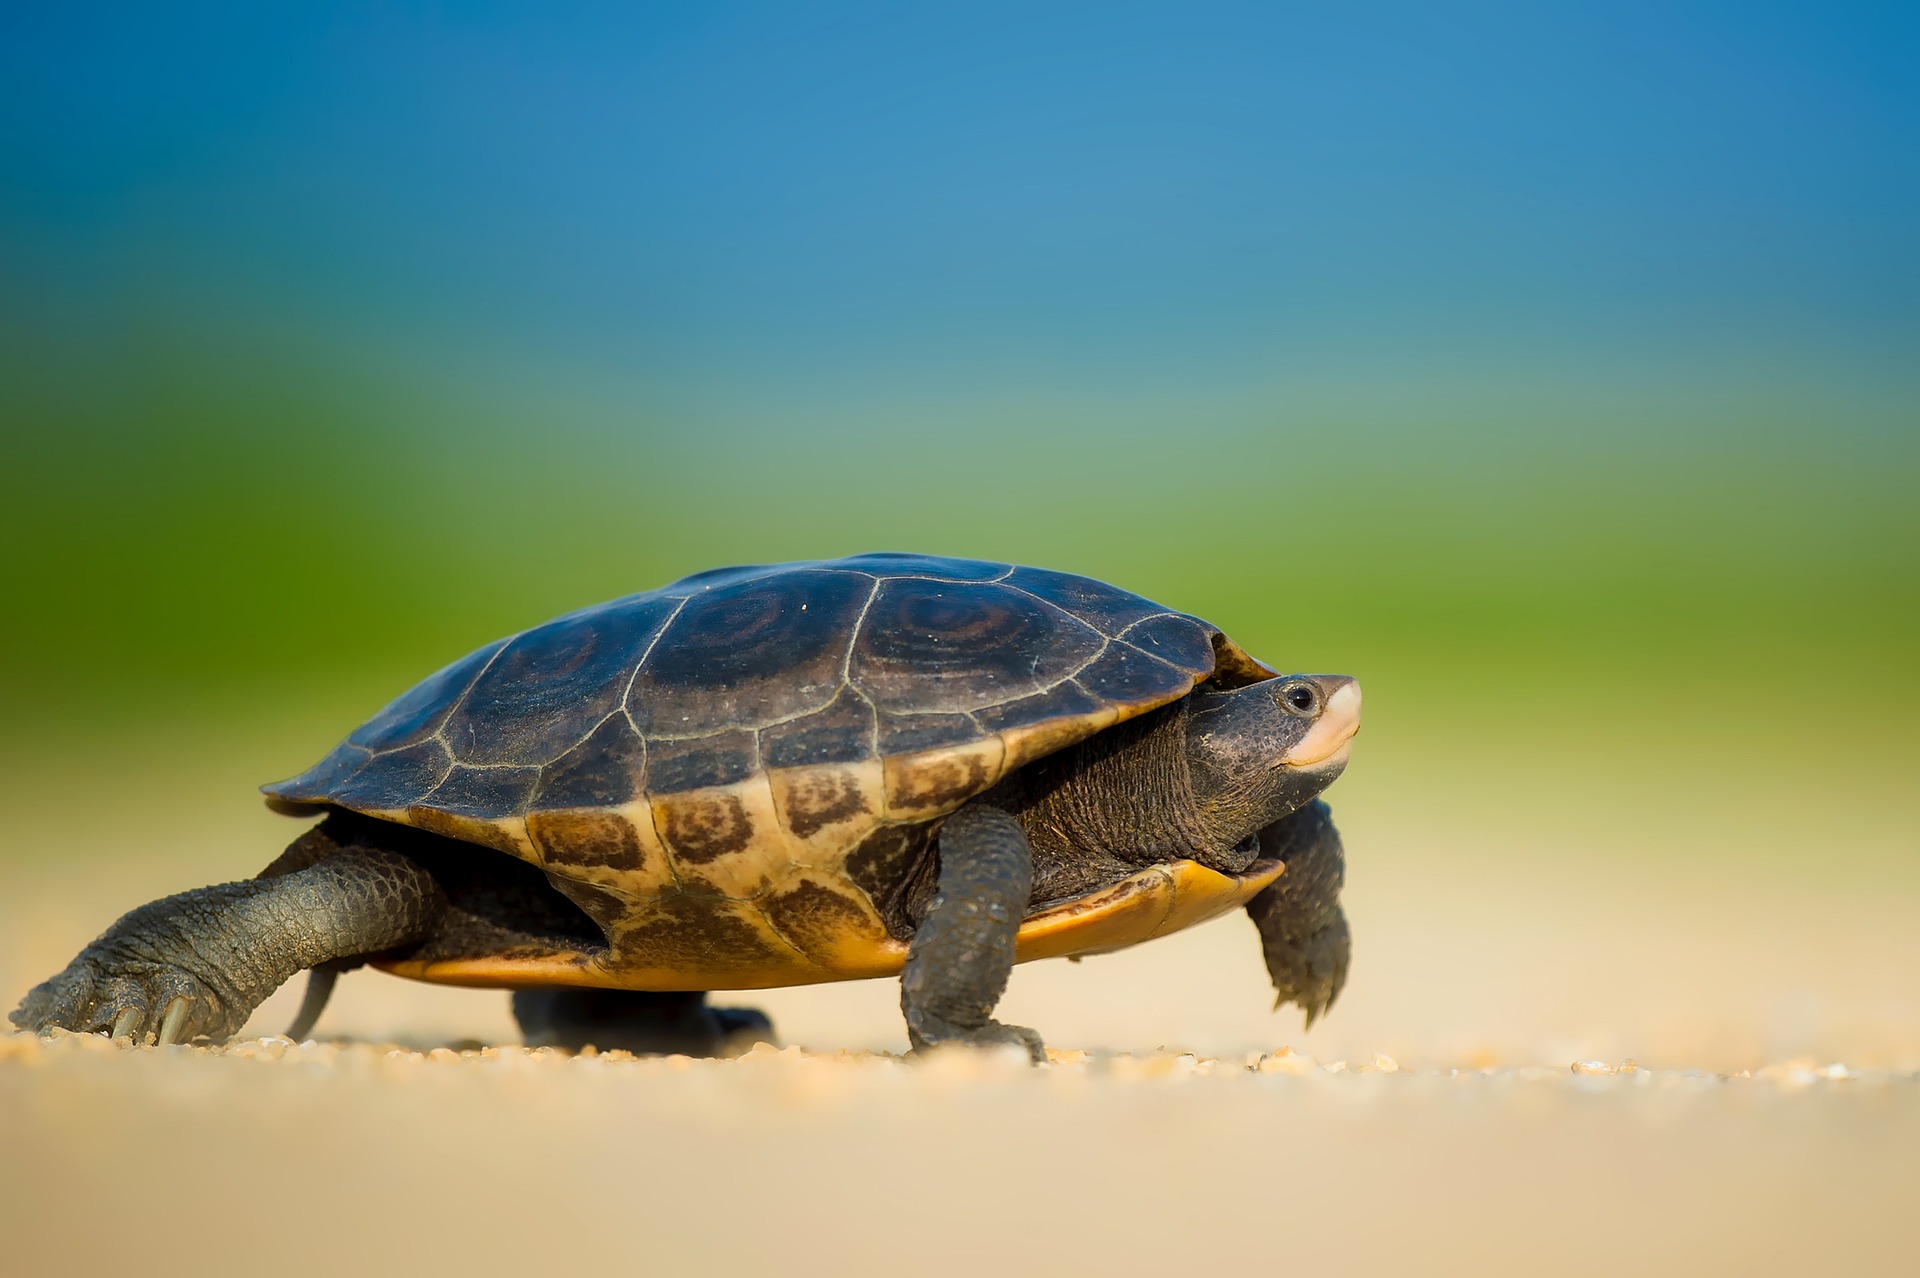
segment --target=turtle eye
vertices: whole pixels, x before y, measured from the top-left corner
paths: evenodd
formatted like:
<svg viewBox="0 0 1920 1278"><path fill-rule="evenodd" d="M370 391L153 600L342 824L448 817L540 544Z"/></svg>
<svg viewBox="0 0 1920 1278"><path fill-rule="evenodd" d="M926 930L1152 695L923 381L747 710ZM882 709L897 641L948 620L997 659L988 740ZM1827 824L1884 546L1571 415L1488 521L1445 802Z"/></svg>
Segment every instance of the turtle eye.
<svg viewBox="0 0 1920 1278"><path fill-rule="evenodd" d="M1287 713L1303 717L1310 717L1318 713L1321 707L1321 699L1317 689L1312 684L1301 682L1289 683L1280 690L1279 703Z"/></svg>

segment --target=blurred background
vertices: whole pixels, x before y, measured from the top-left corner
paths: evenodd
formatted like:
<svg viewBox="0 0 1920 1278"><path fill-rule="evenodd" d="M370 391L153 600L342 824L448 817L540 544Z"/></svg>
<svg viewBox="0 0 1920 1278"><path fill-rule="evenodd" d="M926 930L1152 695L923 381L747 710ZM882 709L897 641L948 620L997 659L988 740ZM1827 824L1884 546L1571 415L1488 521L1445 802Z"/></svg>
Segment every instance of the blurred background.
<svg viewBox="0 0 1920 1278"><path fill-rule="evenodd" d="M1267 1013L1252 930L1235 920L1117 958L1019 973L1009 1009L1065 1046L1390 1050L1436 1062L1607 1053L1731 1070L1801 1051L1887 1063L1920 1061L1914 715L1920 710L1920 109L1913 14L1882 5L970 5L816 5L12 7L0 21L0 595L3 1002L59 964L121 910L162 893L255 871L298 829L263 812L251 787L299 771L398 690L474 646L562 611L717 565L898 548L1029 562L1097 576L1215 621L1275 666L1360 674L1370 721L1334 800L1348 838L1357 961L1346 1003L1309 1039ZM355 978L332 1017L338 1032L511 1038L498 997ZM904 1046L888 987L775 994L788 1037L821 1046Z"/></svg>

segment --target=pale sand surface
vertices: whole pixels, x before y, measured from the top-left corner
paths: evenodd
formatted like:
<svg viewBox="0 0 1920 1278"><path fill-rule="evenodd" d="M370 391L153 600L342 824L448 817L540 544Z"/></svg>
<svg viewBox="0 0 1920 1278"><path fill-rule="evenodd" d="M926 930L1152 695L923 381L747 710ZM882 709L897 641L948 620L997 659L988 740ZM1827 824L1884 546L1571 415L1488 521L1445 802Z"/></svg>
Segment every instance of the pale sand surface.
<svg viewBox="0 0 1920 1278"><path fill-rule="evenodd" d="M463 1055L264 1041L212 1054L181 1048L126 1053L100 1041L47 1043L0 1039L0 1109L13 1181L0 1214L15 1258L78 1269L106 1262L171 1273L205 1261L224 1272L532 1272L579 1266L647 1273L1074 1272L1509 1272L1906 1273L1920 1243L1913 1153L1920 1144L1920 1082L1914 1076L1783 1070L1731 1081L1681 1071L1579 1076L1564 1069L1334 1071L1291 1056L1249 1064L1174 1055L1066 1058L1038 1071L1010 1061L957 1059L908 1066L888 1057L764 1052L731 1062L572 1059L510 1047Z"/></svg>
<svg viewBox="0 0 1920 1278"><path fill-rule="evenodd" d="M1041 1070L969 1056L906 1064L890 982L722 996L767 1007L789 1049L727 1062L573 1059L517 1049L501 993L430 988L367 972L346 977L313 1045L242 1041L225 1050L123 1050L96 1039L0 1038L0 1221L17 1273L130 1265L150 1271L523 1272L567 1266L649 1273L1064 1272L1462 1272L1915 1273L1920 1254L1920 901L1896 839L1866 868L1836 878L1777 855L1736 871L1639 849L1617 860L1592 833L1510 823L1491 847L1442 841L1360 804L1348 824L1356 963L1351 986L1326 1023L1303 1035L1295 1011L1272 1014L1251 926L1237 917L1122 954L1020 968L1002 1014L1041 1029L1059 1053ZM12 860L0 902L0 996L9 1004L124 909L175 889L249 872L294 828L236 805L163 826L124 854L125 810L71 811L59 838L92 854ZM247 1033L271 1036L291 1019L297 982L261 1010Z"/></svg>

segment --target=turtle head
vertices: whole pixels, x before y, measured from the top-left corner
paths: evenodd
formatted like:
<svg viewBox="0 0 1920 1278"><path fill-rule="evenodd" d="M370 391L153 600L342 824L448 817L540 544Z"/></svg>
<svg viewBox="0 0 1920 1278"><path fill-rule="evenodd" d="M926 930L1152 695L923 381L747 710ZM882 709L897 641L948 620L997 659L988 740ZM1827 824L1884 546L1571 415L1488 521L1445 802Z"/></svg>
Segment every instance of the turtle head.
<svg viewBox="0 0 1920 1278"><path fill-rule="evenodd" d="M1192 787L1200 811L1216 837L1229 847L1309 802L1342 774L1360 723L1361 693L1358 681L1349 676L1300 674L1280 677L1229 690L1201 687L1190 696L1186 726L1187 754Z"/></svg>

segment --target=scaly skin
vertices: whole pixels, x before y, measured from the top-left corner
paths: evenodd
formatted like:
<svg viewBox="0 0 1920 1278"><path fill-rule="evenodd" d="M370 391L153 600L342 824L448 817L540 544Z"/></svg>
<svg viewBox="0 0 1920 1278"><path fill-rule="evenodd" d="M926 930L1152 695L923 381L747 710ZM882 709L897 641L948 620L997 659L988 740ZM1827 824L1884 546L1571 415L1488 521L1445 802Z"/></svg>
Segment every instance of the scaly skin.
<svg viewBox="0 0 1920 1278"><path fill-rule="evenodd" d="M1265 961L1277 993L1276 1007L1291 1001L1304 1009L1308 1028L1334 1004L1346 980L1352 940L1338 897L1344 880L1344 852L1327 804L1317 800L1260 832L1261 856L1284 860L1287 871L1246 906L1260 934Z"/></svg>
<svg viewBox="0 0 1920 1278"><path fill-rule="evenodd" d="M939 833L939 882L927 916L915 931L901 979L902 1008L915 1052L950 1043L987 1047L1009 1044L1021 1047L1037 1063L1045 1060L1044 1046L1036 1031L993 1021L992 1011L1005 990L1014 961L1015 937L1032 893L1033 853L1017 821L1003 810L975 802L949 817Z"/></svg>
<svg viewBox="0 0 1920 1278"><path fill-rule="evenodd" d="M165 1044L205 1037L218 1041L238 1031L252 1011L293 974L316 964L388 950L423 936L445 900L426 871L399 855L353 847L317 864L283 876L217 885L165 898L129 912L86 948L64 970L32 990L9 1018L19 1029L37 1031L55 1027Z"/></svg>

